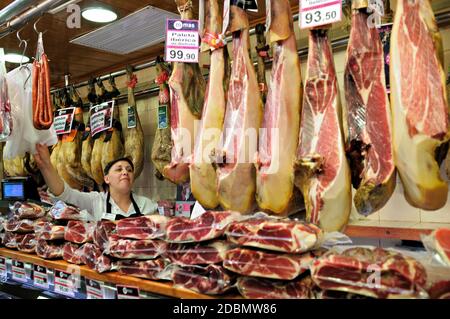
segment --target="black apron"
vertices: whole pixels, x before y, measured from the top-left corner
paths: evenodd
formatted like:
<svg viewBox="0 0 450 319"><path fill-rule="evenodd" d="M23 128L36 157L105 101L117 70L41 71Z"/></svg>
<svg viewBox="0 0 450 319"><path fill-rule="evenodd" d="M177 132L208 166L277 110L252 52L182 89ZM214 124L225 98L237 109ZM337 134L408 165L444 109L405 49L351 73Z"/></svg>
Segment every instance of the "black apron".
<svg viewBox="0 0 450 319"><path fill-rule="evenodd" d="M130 216L126 217L120 214L116 214L115 216L115 220L118 221L127 218L131 218L143 216L137 204L134 199L132 194L130 194L131 201L133 205L135 212L135 213ZM107 214L110 215L112 214L112 207L110 201L110 195L109 191L107 197L106 201L107 209Z"/></svg>

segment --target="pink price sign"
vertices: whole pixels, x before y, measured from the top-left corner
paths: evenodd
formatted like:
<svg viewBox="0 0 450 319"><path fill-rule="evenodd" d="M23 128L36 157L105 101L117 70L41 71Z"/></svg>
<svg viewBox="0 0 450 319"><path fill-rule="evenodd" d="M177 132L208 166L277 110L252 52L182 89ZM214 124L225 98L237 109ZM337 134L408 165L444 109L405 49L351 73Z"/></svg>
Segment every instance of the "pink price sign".
<svg viewBox="0 0 450 319"><path fill-rule="evenodd" d="M299 20L300 28L303 29L321 26L341 21L342 17L342 0L300 0L300 18Z"/></svg>

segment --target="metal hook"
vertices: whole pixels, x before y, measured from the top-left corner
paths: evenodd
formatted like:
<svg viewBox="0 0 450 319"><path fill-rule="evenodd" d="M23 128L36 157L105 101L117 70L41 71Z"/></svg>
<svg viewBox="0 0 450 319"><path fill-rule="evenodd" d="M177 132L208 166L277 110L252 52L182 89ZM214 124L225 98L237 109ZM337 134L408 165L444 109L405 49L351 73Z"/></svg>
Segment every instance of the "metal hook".
<svg viewBox="0 0 450 319"><path fill-rule="evenodd" d="M39 33L41 33L41 32L37 30L37 25L40 20L42 17L40 18L35 22L33 27L36 33L39 35ZM42 34L44 34L49 30L45 30L44 32L43 30Z"/></svg>

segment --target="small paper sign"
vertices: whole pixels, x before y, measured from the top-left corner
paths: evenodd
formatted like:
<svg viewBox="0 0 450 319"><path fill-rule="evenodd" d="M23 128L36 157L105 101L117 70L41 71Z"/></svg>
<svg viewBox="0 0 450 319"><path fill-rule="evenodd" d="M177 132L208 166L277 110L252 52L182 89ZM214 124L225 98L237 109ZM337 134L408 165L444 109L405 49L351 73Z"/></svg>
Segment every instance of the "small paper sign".
<svg viewBox="0 0 450 319"><path fill-rule="evenodd" d="M71 131L72 126L74 118L75 108L73 107L71 108L66 108L58 110L55 113L54 124L53 124L57 135L61 135L70 133Z"/></svg>
<svg viewBox="0 0 450 319"><path fill-rule="evenodd" d="M79 278L76 278L75 274L72 274L64 272L59 270L55 270L54 292L58 293L71 297L75 297L77 279L79 280Z"/></svg>
<svg viewBox="0 0 450 319"><path fill-rule="evenodd" d="M86 279L86 285L87 299L105 299L102 287L103 287L103 283L101 282L89 279Z"/></svg>
<svg viewBox="0 0 450 319"><path fill-rule="evenodd" d="M25 264L23 262L15 260L13 260L12 265L12 279L21 282L26 283L27 281L25 268Z"/></svg>
<svg viewBox="0 0 450 319"><path fill-rule="evenodd" d="M199 47L200 43L199 32L199 20L183 20L167 19L166 34L165 61L170 62L198 63L199 55Z"/></svg>
<svg viewBox="0 0 450 319"><path fill-rule="evenodd" d="M6 259L2 257L0 257L0 282L5 282L7 279L7 274Z"/></svg>
<svg viewBox="0 0 450 319"><path fill-rule="evenodd" d="M49 283L47 271L47 268L38 265L34 265L33 270L33 281L35 286L40 288L47 289L49 288Z"/></svg>
<svg viewBox="0 0 450 319"><path fill-rule="evenodd" d="M342 0L300 0L300 20L299 18L300 28L302 29L320 26L329 24L341 21L342 17Z"/></svg>
<svg viewBox="0 0 450 319"><path fill-rule="evenodd" d="M137 125L136 114L135 108L131 106L129 106L128 109L128 117L127 126L129 129L132 128L136 128Z"/></svg>
<svg viewBox="0 0 450 319"><path fill-rule="evenodd" d="M158 108L158 129L164 129L168 128L168 106L166 105L160 105Z"/></svg>
<svg viewBox="0 0 450 319"><path fill-rule="evenodd" d="M140 299L140 293L139 288L135 287L123 286L116 286L117 290L118 299Z"/></svg>
<svg viewBox="0 0 450 319"><path fill-rule="evenodd" d="M113 114L115 102L113 99L113 101L107 102L91 107L90 112L90 117L91 137L103 131L108 130L112 128L113 120Z"/></svg>

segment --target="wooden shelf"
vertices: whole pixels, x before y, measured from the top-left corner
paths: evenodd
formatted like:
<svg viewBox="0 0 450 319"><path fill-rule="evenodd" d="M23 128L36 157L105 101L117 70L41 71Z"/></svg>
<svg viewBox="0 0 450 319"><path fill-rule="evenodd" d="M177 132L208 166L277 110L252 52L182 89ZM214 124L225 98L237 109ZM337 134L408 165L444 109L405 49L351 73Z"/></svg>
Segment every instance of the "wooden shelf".
<svg viewBox="0 0 450 319"><path fill-rule="evenodd" d="M353 222L347 226L344 232L350 237L359 238L393 239L420 241L421 239L421 235L428 235L435 229L443 227L450 228L450 224L445 223L424 223L404 222L363 220L354 222Z"/></svg>
<svg viewBox="0 0 450 319"><path fill-rule="evenodd" d="M0 248L0 256L24 262L42 266L47 268L60 270L63 271L73 271L74 266L79 267L81 276L90 279L118 285L132 286L137 287L142 291L148 292L181 299L214 299L218 297L215 297L201 294L185 289L174 287L172 283L147 280L119 274L120 273L114 272L100 274L93 270L92 270L85 266L78 266L59 260L55 261L45 260L35 255L27 254L3 248ZM226 295L219 298L239 298L235 295Z"/></svg>

